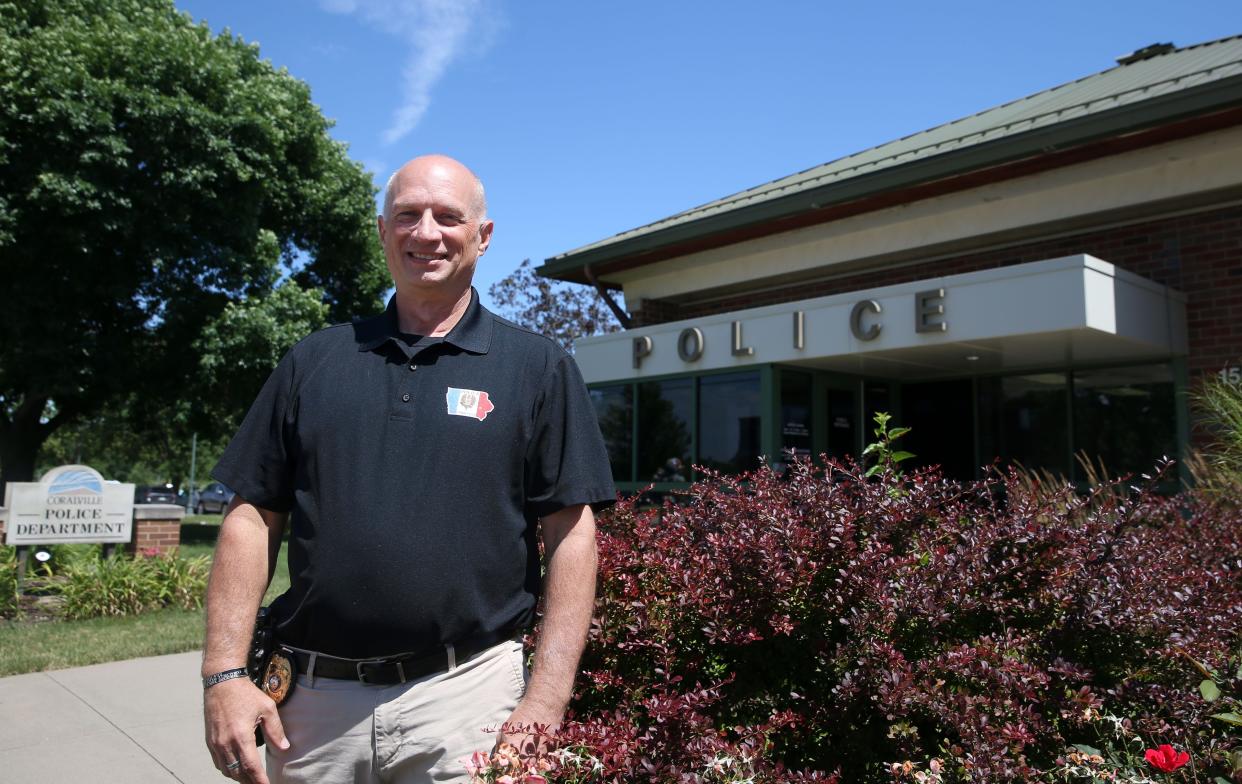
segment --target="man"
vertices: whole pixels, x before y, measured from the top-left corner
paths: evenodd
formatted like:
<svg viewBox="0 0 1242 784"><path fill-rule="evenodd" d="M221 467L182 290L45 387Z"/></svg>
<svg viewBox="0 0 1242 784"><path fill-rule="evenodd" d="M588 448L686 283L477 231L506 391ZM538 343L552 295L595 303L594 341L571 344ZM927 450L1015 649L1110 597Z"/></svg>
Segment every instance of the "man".
<svg viewBox="0 0 1242 784"><path fill-rule="evenodd" d="M596 566L592 505L608 504L615 496L606 454L586 389L571 358L549 340L495 317L481 306L470 280L493 235L481 183L463 164L439 155L410 160L391 177L378 230L396 292L382 316L319 331L290 350L269 379L212 475L238 492L223 521L207 595L207 636L202 667L207 741L216 766L227 776L251 784L466 781L462 759L497 742L487 729L559 724L567 703L592 612ZM292 652L302 674L281 709L242 676L256 613L288 524L291 588L271 605L278 640ZM532 673L525 673L519 637L530 622L541 583L536 534L546 555L545 612ZM265 774L252 736L260 723L269 749Z"/></svg>

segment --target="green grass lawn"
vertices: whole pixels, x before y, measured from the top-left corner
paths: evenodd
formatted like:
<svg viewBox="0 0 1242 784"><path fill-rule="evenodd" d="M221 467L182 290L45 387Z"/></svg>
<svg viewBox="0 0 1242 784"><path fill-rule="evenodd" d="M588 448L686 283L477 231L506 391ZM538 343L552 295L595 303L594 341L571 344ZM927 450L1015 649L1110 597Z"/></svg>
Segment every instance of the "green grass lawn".
<svg viewBox="0 0 1242 784"><path fill-rule="evenodd" d="M191 524L212 525L219 526L222 521L222 514L205 514L201 515L193 514L186 514L183 519L182 525Z"/></svg>
<svg viewBox="0 0 1242 784"><path fill-rule="evenodd" d="M201 610L163 610L124 618L99 618L77 621L0 621L0 676L80 666L116 660L181 652L201 648L203 642L204 614ZM220 516L206 516L216 518L214 524L188 523L182 527L182 554L188 557L213 554ZM286 552L282 549L275 575L263 602L267 603L288 588Z"/></svg>
<svg viewBox="0 0 1242 784"><path fill-rule="evenodd" d="M7 622L0 626L0 676L64 668L132 658L181 652L202 647L203 611L165 610L121 618L99 618L79 621Z"/></svg>

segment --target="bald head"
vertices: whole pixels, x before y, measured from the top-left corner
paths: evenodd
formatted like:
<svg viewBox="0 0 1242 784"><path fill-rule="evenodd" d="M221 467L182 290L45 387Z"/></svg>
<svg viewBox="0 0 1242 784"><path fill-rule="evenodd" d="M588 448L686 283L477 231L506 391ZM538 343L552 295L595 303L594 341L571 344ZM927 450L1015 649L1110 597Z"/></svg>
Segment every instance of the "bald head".
<svg viewBox="0 0 1242 784"><path fill-rule="evenodd" d="M467 166L452 158L438 153L414 158L395 171L386 182L383 215L386 219L390 218L394 195L399 189L401 181L407 177L416 178L420 177L447 178L468 183L472 194L470 207L472 212L471 218L480 222L486 219L487 208L484 187L480 179Z"/></svg>
<svg viewBox="0 0 1242 784"><path fill-rule="evenodd" d="M447 305L460 309L470 300L471 281L477 261L489 247L494 225L487 217L482 185L477 177L464 165L446 156L432 155L411 160L395 172L386 187L384 213L377 219L377 228L390 273L396 285L398 300L405 302L407 317L415 310Z"/></svg>

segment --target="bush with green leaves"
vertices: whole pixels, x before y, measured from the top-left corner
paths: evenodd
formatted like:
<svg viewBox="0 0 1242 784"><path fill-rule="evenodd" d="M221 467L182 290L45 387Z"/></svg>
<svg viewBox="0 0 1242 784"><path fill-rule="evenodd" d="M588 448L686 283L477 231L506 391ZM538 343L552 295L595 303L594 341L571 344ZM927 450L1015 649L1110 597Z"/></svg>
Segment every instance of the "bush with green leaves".
<svg viewBox="0 0 1242 784"><path fill-rule="evenodd" d="M150 557L119 555L94 560L84 559L74 563L65 570L62 580L55 584L63 602L62 613L68 620L107 616L123 616L166 607L193 609L202 605L209 565L206 556L188 559L173 554Z"/></svg>
<svg viewBox="0 0 1242 784"><path fill-rule="evenodd" d="M210 565L208 557L186 558L171 554L145 559L154 572L159 591L158 597L162 606L186 609L196 609L202 606Z"/></svg>
<svg viewBox="0 0 1242 784"><path fill-rule="evenodd" d="M6 546L0 546L0 617L8 617L16 613L18 609L17 578L17 561L15 548Z"/></svg>

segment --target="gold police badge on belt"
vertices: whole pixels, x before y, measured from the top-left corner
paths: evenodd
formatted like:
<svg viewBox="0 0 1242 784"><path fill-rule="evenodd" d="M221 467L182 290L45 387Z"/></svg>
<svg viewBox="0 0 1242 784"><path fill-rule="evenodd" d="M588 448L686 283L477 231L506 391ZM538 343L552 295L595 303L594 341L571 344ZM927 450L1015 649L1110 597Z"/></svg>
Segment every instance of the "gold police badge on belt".
<svg viewBox="0 0 1242 784"><path fill-rule="evenodd" d="M291 656L281 650L277 650L272 653L259 687L279 706L284 703L293 689L296 679L296 666Z"/></svg>

